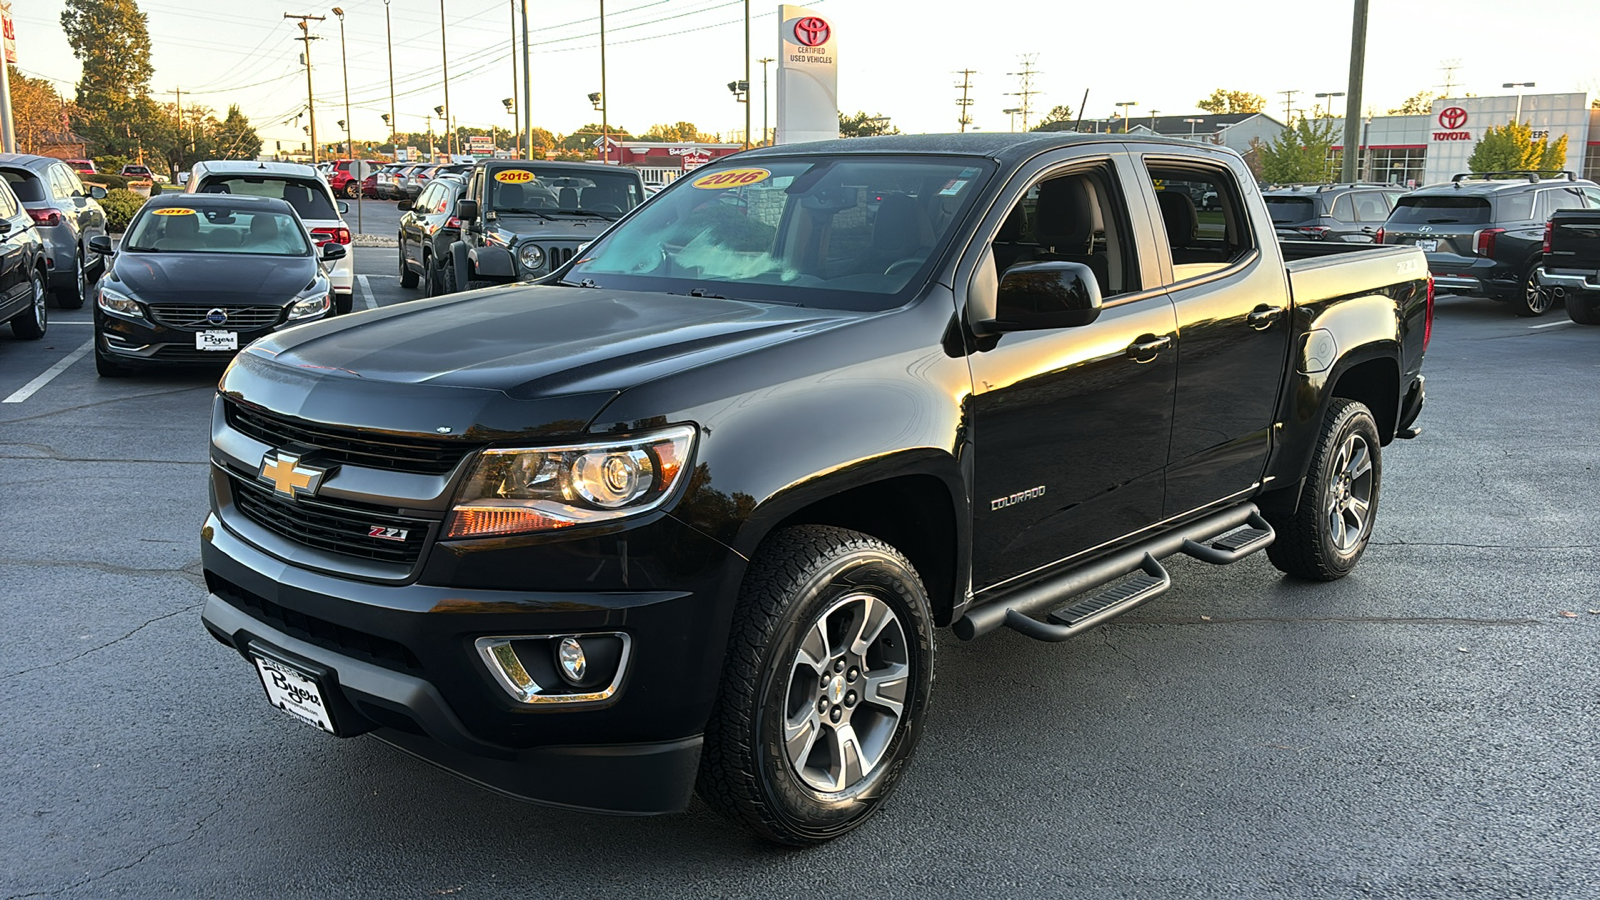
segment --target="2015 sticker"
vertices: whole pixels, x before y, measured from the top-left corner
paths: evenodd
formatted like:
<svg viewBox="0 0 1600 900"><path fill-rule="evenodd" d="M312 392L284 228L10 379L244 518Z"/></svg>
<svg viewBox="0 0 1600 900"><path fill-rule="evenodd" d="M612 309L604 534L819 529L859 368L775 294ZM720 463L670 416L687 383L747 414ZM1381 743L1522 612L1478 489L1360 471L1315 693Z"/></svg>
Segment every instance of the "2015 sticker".
<svg viewBox="0 0 1600 900"><path fill-rule="evenodd" d="M152 215L192 215L197 214L195 210L189 208L175 207L167 207L152 210Z"/></svg>
<svg viewBox="0 0 1600 900"><path fill-rule="evenodd" d="M533 172L526 170L504 169L495 173L495 180L503 183L514 184L526 183L534 180L535 176Z"/></svg>
<svg viewBox="0 0 1600 900"><path fill-rule="evenodd" d="M758 183L772 177L769 170L758 168L739 168L725 170L701 176L692 182L692 187L699 189L722 189L742 187Z"/></svg>

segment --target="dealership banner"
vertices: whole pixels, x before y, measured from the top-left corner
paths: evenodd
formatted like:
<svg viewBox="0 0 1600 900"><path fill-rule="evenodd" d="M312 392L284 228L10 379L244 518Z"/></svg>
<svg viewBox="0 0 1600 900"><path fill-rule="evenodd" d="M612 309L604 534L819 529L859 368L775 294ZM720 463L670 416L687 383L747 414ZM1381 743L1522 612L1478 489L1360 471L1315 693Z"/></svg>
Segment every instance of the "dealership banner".
<svg viewBox="0 0 1600 900"><path fill-rule="evenodd" d="M1431 114L1414 140L1427 147L1425 183L1447 182L1455 174L1468 172L1470 155L1490 127L1503 127L1515 120L1529 124L1534 140L1547 139L1552 143L1564 135L1568 138L1566 169L1581 172L1588 141L1591 119L1590 96L1585 92L1439 98L1433 102Z"/></svg>
<svg viewBox="0 0 1600 900"><path fill-rule="evenodd" d="M838 138L837 69L837 35L832 21L807 8L789 5L779 5L779 51L778 55L776 143L783 144Z"/></svg>
<svg viewBox="0 0 1600 900"><path fill-rule="evenodd" d="M3 28L3 45L5 62L13 65L17 63L17 59L14 21L12 15L12 0L0 0L0 28Z"/></svg>

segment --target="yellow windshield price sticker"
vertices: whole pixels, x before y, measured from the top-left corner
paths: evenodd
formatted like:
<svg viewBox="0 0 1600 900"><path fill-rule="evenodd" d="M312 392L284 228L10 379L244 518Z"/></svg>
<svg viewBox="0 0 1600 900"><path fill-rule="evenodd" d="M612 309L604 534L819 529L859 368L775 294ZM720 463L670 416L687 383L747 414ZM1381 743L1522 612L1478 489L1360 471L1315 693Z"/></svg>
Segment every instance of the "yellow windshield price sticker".
<svg viewBox="0 0 1600 900"><path fill-rule="evenodd" d="M758 183L772 177L769 170L758 168L739 168L725 170L701 176L692 182L692 187L699 189L722 189L742 187Z"/></svg>
<svg viewBox="0 0 1600 900"><path fill-rule="evenodd" d="M533 181L535 177L533 172L525 170L505 169L497 172L494 177L496 181L511 184L519 184Z"/></svg>
<svg viewBox="0 0 1600 900"><path fill-rule="evenodd" d="M172 207L151 210L153 215L194 215L196 211L190 208Z"/></svg>

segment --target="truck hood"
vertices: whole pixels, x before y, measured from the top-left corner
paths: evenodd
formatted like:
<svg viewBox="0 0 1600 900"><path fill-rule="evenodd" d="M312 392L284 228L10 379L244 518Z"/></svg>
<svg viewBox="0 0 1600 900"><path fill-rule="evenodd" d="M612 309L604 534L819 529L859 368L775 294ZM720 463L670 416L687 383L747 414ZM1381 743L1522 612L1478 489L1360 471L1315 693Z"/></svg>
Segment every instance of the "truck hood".
<svg viewBox="0 0 1600 900"><path fill-rule="evenodd" d="M406 303L287 329L249 345L223 379L223 394L287 414L324 422L391 430L448 434L452 438L485 439L577 433L622 390L681 370L790 339L843 322L862 314L679 295L520 285Z"/></svg>

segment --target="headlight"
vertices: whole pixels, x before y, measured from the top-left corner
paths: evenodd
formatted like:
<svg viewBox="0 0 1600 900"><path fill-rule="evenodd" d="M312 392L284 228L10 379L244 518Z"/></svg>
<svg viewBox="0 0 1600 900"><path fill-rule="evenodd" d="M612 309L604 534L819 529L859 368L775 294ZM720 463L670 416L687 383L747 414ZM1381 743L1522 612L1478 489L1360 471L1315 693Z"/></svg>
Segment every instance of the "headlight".
<svg viewBox="0 0 1600 900"><path fill-rule="evenodd" d="M291 306L287 319L292 322L297 320L321 315L328 311L331 305L328 293L314 297L298 300Z"/></svg>
<svg viewBox="0 0 1600 900"><path fill-rule="evenodd" d="M532 244L523 244L518 251L518 256L522 266L530 270L537 270L544 264L544 253L540 247Z"/></svg>
<svg viewBox="0 0 1600 900"><path fill-rule="evenodd" d="M139 303L129 296L102 285L99 290L98 305L104 310L125 316L143 319L144 315Z"/></svg>
<svg viewBox="0 0 1600 900"><path fill-rule="evenodd" d="M482 452L453 509L445 539L538 532L609 521L654 510L668 499L691 453L696 428L681 426L629 439L529 449L491 449Z"/></svg>

